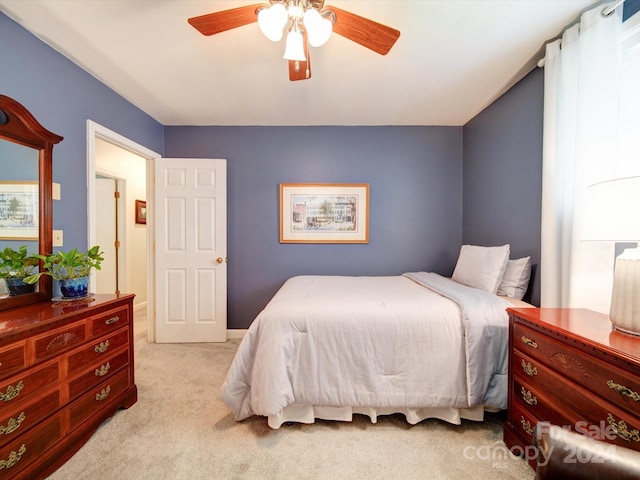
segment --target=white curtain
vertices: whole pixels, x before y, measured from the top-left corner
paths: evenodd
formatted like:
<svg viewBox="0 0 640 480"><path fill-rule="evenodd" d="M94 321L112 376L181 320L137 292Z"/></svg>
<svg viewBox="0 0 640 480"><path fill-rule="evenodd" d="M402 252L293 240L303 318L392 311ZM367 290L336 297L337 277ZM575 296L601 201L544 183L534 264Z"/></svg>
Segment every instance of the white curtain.
<svg viewBox="0 0 640 480"><path fill-rule="evenodd" d="M601 5L581 15L580 23L568 29L560 39L547 45L544 78L545 91L544 106L541 265L541 307L580 307L608 313L611 293L614 254L614 244L581 241L580 236L585 191L587 186L613 176L618 146L619 92L621 62L622 6L606 17L601 14L606 5Z"/></svg>

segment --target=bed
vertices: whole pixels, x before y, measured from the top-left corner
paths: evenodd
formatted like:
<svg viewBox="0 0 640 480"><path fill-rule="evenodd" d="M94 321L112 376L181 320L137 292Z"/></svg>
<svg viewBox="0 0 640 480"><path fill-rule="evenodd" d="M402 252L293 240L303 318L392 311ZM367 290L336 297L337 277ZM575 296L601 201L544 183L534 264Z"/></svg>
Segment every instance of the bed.
<svg viewBox="0 0 640 480"><path fill-rule="evenodd" d="M357 277L304 275L288 279L250 326L237 351L222 388L222 398L238 421L254 415L266 416L270 428L278 428L285 422L313 423L317 419L350 421L354 414L367 414L374 423L379 415L402 413L411 425L427 418L438 418L458 425L462 419L483 420L485 410L506 409L507 395L508 306L519 300L496 294L507 270L509 250L506 245L506 259L500 263L488 290L464 284L463 247L453 276L449 278L430 272L409 272L395 276ZM484 250L505 247L476 247ZM483 272L481 283L488 278Z"/></svg>

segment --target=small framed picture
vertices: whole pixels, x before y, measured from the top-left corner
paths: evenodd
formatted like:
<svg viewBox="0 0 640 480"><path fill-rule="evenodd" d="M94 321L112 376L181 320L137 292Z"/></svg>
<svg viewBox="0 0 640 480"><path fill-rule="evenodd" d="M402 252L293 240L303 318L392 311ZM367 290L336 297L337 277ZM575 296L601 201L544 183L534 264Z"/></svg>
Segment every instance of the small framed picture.
<svg viewBox="0 0 640 480"><path fill-rule="evenodd" d="M140 200L135 200L135 224L147 224L146 217L147 213L146 206L146 201Z"/></svg>
<svg viewBox="0 0 640 480"><path fill-rule="evenodd" d="M0 181L0 239L7 240L37 240L39 232L39 201L38 182L34 181L30 182L22 182Z"/></svg>
<svg viewBox="0 0 640 480"><path fill-rule="evenodd" d="M369 243L369 184L280 184L280 243Z"/></svg>

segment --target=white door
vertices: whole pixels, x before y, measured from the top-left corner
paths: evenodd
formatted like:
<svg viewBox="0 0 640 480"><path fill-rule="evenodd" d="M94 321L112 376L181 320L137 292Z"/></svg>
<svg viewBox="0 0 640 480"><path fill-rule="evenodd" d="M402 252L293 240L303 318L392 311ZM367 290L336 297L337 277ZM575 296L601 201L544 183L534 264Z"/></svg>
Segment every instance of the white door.
<svg viewBox="0 0 640 480"><path fill-rule="evenodd" d="M95 271L95 293L116 293L118 289L117 278L118 273L117 268L117 250L118 246L117 229L117 202L116 193L117 189L116 180L112 178L100 178L96 177L95 182L96 216L100 219L97 223L96 234L96 245L99 245L103 254L104 260L101 265L101 269Z"/></svg>
<svg viewBox="0 0 640 480"><path fill-rule="evenodd" d="M155 161L155 200L156 324L156 342L162 343L205 342L225 342L227 333L227 310L226 173L226 160L215 159L174 159L162 158Z"/></svg>

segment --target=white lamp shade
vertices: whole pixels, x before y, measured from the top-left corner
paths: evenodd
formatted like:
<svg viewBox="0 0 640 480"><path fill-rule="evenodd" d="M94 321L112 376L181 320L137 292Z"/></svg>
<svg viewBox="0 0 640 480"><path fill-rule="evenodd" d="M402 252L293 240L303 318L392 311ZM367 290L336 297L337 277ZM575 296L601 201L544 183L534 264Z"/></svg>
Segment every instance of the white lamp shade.
<svg viewBox="0 0 640 480"><path fill-rule="evenodd" d="M288 21L288 16L287 11L283 4L279 3L275 3L268 8L261 9L258 14L258 24L263 34L269 39L273 41L278 41L282 38L284 27Z"/></svg>
<svg viewBox="0 0 640 480"><path fill-rule="evenodd" d="M592 185L587 188L585 204L585 219L581 236L583 240L592 240L626 242L635 242L640 241L640 176L634 177L621 178L602 182Z"/></svg>
<svg viewBox="0 0 640 480"><path fill-rule="evenodd" d="M332 23L327 19L323 18L317 10L310 8L305 11L303 21L307 31L309 44L314 47L318 47L324 45L328 40L332 32Z"/></svg>
<svg viewBox="0 0 640 480"><path fill-rule="evenodd" d="M285 52L283 58L289 60L306 61L304 50L303 37L301 32L296 30L291 30L287 35Z"/></svg>

